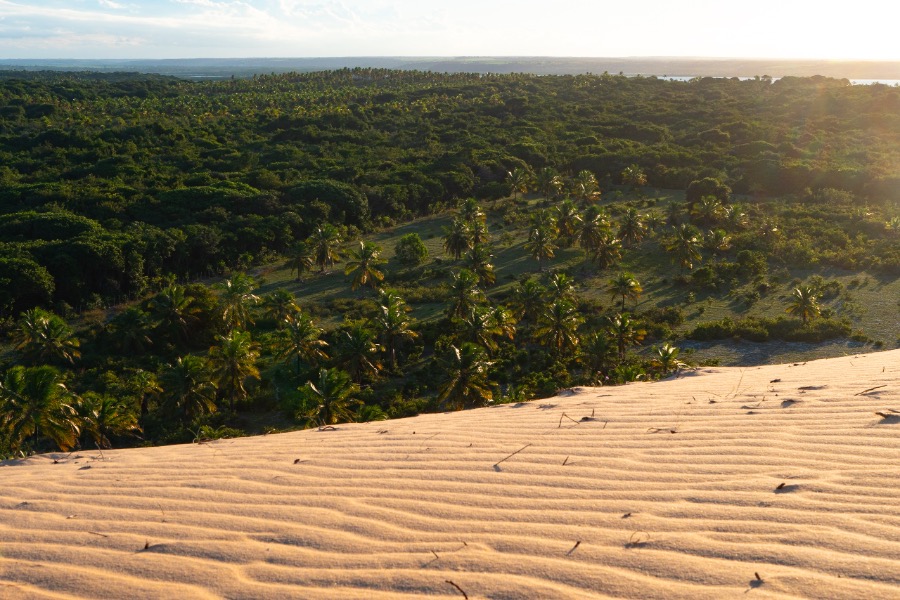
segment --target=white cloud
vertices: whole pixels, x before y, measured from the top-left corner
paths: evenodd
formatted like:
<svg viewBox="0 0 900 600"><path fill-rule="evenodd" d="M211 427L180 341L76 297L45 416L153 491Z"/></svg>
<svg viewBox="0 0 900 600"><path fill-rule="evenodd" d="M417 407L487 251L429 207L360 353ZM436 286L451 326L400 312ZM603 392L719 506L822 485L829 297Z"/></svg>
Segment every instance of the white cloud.
<svg viewBox="0 0 900 600"><path fill-rule="evenodd" d="M98 4L101 6L117 10L125 9L126 7L125 5L115 2L111 0L98 0Z"/></svg>

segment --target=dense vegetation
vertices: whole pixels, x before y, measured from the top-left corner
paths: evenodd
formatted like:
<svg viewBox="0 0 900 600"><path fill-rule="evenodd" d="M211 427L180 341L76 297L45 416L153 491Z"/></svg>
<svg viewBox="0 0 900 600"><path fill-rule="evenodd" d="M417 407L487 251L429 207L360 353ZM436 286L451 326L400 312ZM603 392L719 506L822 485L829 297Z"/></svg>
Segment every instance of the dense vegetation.
<svg viewBox="0 0 900 600"><path fill-rule="evenodd" d="M615 76L478 76L356 69L203 83L134 75L0 73L0 320L11 342L0 387L0 452L112 443L138 436L161 443L281 427L373 419L541 396L571 385L624 382L664 374L680 366L677 339L819 340L852 336L853 302L842 283L806 275L823 268L872 273L890 282L900 274L900 88L819 78L698 79L687 83ZM715 295L730 298L734 314L685 326L684 303ZM778 317L740 314L780 288L789 292ZM244 274L272 262L284 263L289 278L267 269L271 282ZM390 229L428 214L438 233L412 226ZM669 296L638 311L638 298ZM335 292L336 268L346 274ZM393 240L382 248L374 237Z"/></svg>

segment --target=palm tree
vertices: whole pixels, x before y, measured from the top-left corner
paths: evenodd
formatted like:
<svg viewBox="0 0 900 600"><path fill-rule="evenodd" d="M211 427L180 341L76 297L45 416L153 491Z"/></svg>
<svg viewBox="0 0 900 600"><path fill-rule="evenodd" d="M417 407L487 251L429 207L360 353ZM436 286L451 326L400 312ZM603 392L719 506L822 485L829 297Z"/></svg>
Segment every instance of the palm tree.
<svg viewBox="0 0 900 600"><path fill-rule="evenodd" d="M489 352L496 351L498 347L494 339L493 325L490 308L485 306L475 306L468 314L457 320L454 323L458 329L458 336L461 341L476 344L484 348Z"/></svg>
<svg viewBox="0 0 900 600"><path fill-rule="evenodd" d="M405 339L414 339L418 337L418 333L412 329L412 320L408 315L410 309L400 296L394 292L383 292L379 298L379 311L373 321L382 341L381 347L386 351L391 369L395 370L397 366L397 344Z"/></svg>
<svg viewBox="0 0 900 600"><path fill-rule="evenodd" d="M731 237L722 229L714 229L706 232L703 238L702 246L715 257L728 251L731 246Z"/></svg>
<svg viewBox="0 0 900 600"><path fill-rule="evenodd" d="M51 366L28 367L16 366L9 369L0 382L0 438L5 439L11 450L18 451L28 438L32 437L35 444L43 437L48 438L62 450L67 451L74 447L80 434L77 412L72 404L76 397L63 384L60 372Z"/></svg>
<svg viewBox="0 0 900 600"><path fill-rule="evenodd" d="M596 176L588 170L582 170L577 173L573 180L574 188L576 197L583 202L587 202L599 199L600 195L598 182Z"/></svg>
<svg viewBox="0 0 900 600"><path fill-rule="evenodd" d="M157 328L161 334L178 345L186 342L189 338L192 327L197 324L201 310L194 305L193 298L187 295L184 287L176 285L170 285L164 289L152 299L149 304L150 312L157 324Z"/></svg>
<svg viewBox="0 0 900 600"><path fill-rule="evenodd" d="M520 193L524 194L527 193L531 178L529 172L525 169L521 167L515 167L512 171L508 171L507 174L506 182L509 186L514 200L516 199L516 194Z"/></svg>
<svg viewBox="0 0 900 600"><path fill-rule="evenodd" d="M647 229L642 216L636 209L632 207L627 210L620 225L618 235L627 248L639 242L645 237Z"/></svg>
<svg viewBox="0 0 900 600"><path fill-rule="evenodd" d="M809 321L821 315L821 307L818 302L818 296L810 286L802 286L795 288L792 292L792 296L791 303L786 310L787 314L798 315L800 318L805 327Z"/></svg>
<svg viewBox="0 0 900 600"><path fill-rule="evenodd" d="M484 300L484 294L478 287L478 279L477 275L466 269L461 269L459 272L451 274L451 281L449 285L448 294L450 303L448 310L448 317L452 318L461 318L468 314L478 304Z"/></svg>
<svg viewBox="0 0 900 600"><path fill-rule="evenodd" d="M577 330L583 320L574 304L563 300L557 300L542 313L538 327L533 334L540 344L550 347L557 358L561 358L575 350L580 342Z"/></svg>
<svg viewBox="0 0 900 600"><path fill-rule="evenodd" d="M544 261L551 259L555 256L556 246L554 240L555 235L553 229L546 225L542 225L532 229L529 235L529 240L524 244L524 248L539 264L539 271L544 272Z"/></svg>
<svg viewBox="0 0 900 600"><path fill-rule="evenodd" d="M547 289L534 279L527 279L519 284L514 290L513 294L512 301L516 316L523 320L533 323L537 322L538 317L547 303Z"/></svg>
<svg viewBox="0 0 900 600"><path fill-rule="evenodd" d="M582 360L589 369L594 373L605 372L612 366L617 350L614 340L604 331L600 331L593 333L586 337L582 345Z"/></svg>
<svg viewBox="0 0 900 600"><path fill-rule="evenodd" d="M309 316L301 312L284 320L281 329L276 333L275 342L276 355L284 360L291 359L295 361L297 375L299 375L302 362L315 366L329 358L325 350L329 344L320 338L324 330L317 327Z"/></svg>
<svg viewBox="0 0 900 600"><path fill-rule="evenodd" d="M233 330L229 334L217 337L218 345L211 347L209 353L209 363L212 371L212 375L219 393L228 399L230 412L234 413L236 401L245 399L248 395L244 382L251 378L259 379L260 374L255 362L259 357L259 345L253 342L249 332Z"/></svg>
<svg viewBox="0 0 900 600"><path fill-rule="evenodd" d="M579 230L577 236L577 241L587 255L593 255L595 252L604 234L608 233L610 226L609 220L605 213L599 207L591 206L582 214Z"/></svg>
<svg viewBox="0 0 900 600"><path fill-rule="evenodd" d="M575 204L572 200L566 199L555 208L555 222L558 233L557 237L560 247L564 248L568 248L572 246L578 238L581 224L581 217Z"/></svg>
<svg viewBox="0 0 900 600"><path fill-rule="evenodd" d="M187 421L198 416L216 411L216 405L215 401L216 389L211 379L207 364L201 357L190 354L179 358L165 369L160 378L163 402L171 414L180 414L183 420Z"/></svg>
<svg viewBox="0 0 900 600"><path fill-rule="evenodd" d="M340 233L336 227L327 223L316 228L316 229L307 241L307 245L311 248L315 264L320 267L320 273L325 273L327 269L333 266L336 261L340 260L340 251L339 247L342 241Z"/></svg>
<svg viewBox="0 0 900 600"><path fill-rule="evenodd" d="M665 244L665 250L673 255L673 259L678 263L682 274L685 269L691 270L696 262L700 261L701 257L699 249L701 245L699 237L699 233L694 226L687 224L681 224L675 228L673 235Z"/></svg>
<svg viewBox="0 0 900 600"><path fill-rule="evenodd" d="M489 326L491 331L494 336L514 340L516 333L516 320L514 314L506 308L502 306L495 306L490 311L490 319Z"/></svg>
<svg viewBox="0 0 900 600"><path fill-rule="evenodd" d="M301 309L297 303L294 294L283 288L279 288L264 296L262 300L262 305L265 317L275 322L278 328L283 327L286 320L299 314Z"/></svg>
<svg viewBox="0 0 900 600"><path fill-rule="evenodd" d="M636 190L641 187L647 185L647 177L643 170L637 164L633 164L624 169L621 175L622 177L623 184L630 186L632 190Z"/></svg>
<svg viewBox="0 0 900 600"><path fill-rule="evenodd" d="M654 359L655 364L661 371L664 376L674 370L678 370L686 366L685 364L677 358L681 350L667 342L660 347L653 349L656 356Z"/></svg>
<svg viewBox="0 0 900 600"><path fill-rule="evenodd" d="M449 408L458 410L464 408L488 405L493 399L493 393L489 386L488 371L492 363L487 359L484 349L475 344L465 343L459 348L451 345L446 356L442 358L441 365L445 375L439 391L438 401Z"/></svg>
<svg viewBox="0 0 900 600"><path fill-rule="evenodd" d="M459 206L459 213L462 220L469 224L482 223L486 223L486 215L478 203L474 198L468 198Z"/></svg>
<svg viewBox="0 0 900 600"><path fill-rule="evenodd" d="M216 286L220 291L220 305L221 317L227 331L238 329L244 329L253 322L250 306L260 303L260 298L252 293L257 284L252 277L243 273L234 273L230 278Z"/></svg>
<svg viewBox="0 0 900 600"><path fill-rule="evenodd" d="M380 255L381 251L377 245L370 242L360 241L358 250L351 251L345 270L345 275L355 273L351 283L351 289L355 290L361 286L368 285L375 288L384 280L385 274L377 268L386 262Z"/></svg>
<svg viewBox="0 0 900 600"><path fill-rule="evenodd" d="M82 396L76 404L76 409L80 416L82 434L88 434L98 448L106 449L112 447L110 437L131 434L138 434L141 430L138 421L138 416L125 400L114 396L97 394L92 392L88 392Z"/></svg>
<svg viewBox="0 0 900 600"><path fill-rule="evenodd" d="M305 386L298 388L307 407L312 404L312 408L298 417L313 420L321 427L338 423L352 421L354 416L351 406L363 404L351 397L360 391L358 386L352 382L350 377L346 372L334 368L325 370L324 368L319 370L316 382L308 381Z"/></svg>
<svg viewBox="0 0 900 600"><path fill-rule="evenodd" d="M546 167L540 170L536 178L536 184L538 191L542 194L545 199L549 199L560 194L564 186L563 181L552 167Z"/></svg>
<svg viewBox="0 0 900 600"><path fill-rule="evenodd" d="M475 273L478 278L479 282L487 286L493 285L496 281L496 277L493 264L490 262L493 257L488 246L481 244L476 244L469 252L467 256L466 265L468 269Z"/></svg>
<svg viewBox="0 0 900 600"><path fill-rule="evenodd" d="M383 364L377 358L381 351L381 346L375 340L375 333L363 323L356 322L338 333L336 343L337 349L336 363L347 371L357 384L362 384L363 380L375 378L380 372Z"/></svg>
<svg viewBox="0 0 900 600"><path fill-rule="evenodd" d="M452 221L450 226L444 228L444 246L445 252L458 260L462 255L473 247L471 229L471 225L461 218L457 218Z"/></svg>
<svg viewBox="0 0 900 600"><path fill-rule="evenodd" d="M152 329L152 321L148 313L136 306L131 306L112 320L108 329L113 344L120 353L127 356L138 356L143 354L153 343L150 333Z"/></svg>
<svg viewBox="0 0 900 600"><path fill-rule="evenodd" d="M617 314L609 319L608 329L611 335L616 341L620 360L625 359L626 350L627 346L639 344L647 333L643 330L638 328L634 320L627 314Z"/></svg>
<svg viewBox="0 0 900 600"><path fill-rule="evenodd" d="M626 297L636 302L643 290L641 285L630 272L623 272L616 277L609 280L609 286L608 290L612 298L615 299L621 296L622 300L622 312L625 312L625 305Z"/></svg>
<svg viewBox="0 0 900 600"><path fill-rule="evenodd" d="M552 302L559 300L564 300L574 303L576 299L575 284L575 280L570 276L564 273L559 272L555 272L548 278L548 301Z"/></svg>
<svg viewBox="0 0 900 600"><path fill-rule="evenodd" d="M722 202L714 196L708 195L702 197L699 201L691 206L690 213L693 219L698 223L702 225L709 226L715 225L724 220L727 214Z"/></svg>
<svg viewBox="0 0 900 600"><path fill-rule="evenodd" d="M74 363L75 359L80 357L79 347L80 343L64 320L59 316L39 308L33 308L23 313L17 324L17 328L14 334L17 350L21 351L26 360L35 363Z"/></svg>
<svg viewBox="0 0 900 600"><path fill-rule="evenodd" d="M285 265L290 268L290 274L296 273L296 281L300 282L303 273L310 272L315 264L313 253L309 246L306 242L300 242L291 250Z"/></svg>
<svg viewBox="0 0 900 600"><path fill-rule="evenodd" d="M622 257L621 250L621 241L610 232L603 232L597 242L592 259L601 269L605 269L614 265L620 261Z"/></svg>

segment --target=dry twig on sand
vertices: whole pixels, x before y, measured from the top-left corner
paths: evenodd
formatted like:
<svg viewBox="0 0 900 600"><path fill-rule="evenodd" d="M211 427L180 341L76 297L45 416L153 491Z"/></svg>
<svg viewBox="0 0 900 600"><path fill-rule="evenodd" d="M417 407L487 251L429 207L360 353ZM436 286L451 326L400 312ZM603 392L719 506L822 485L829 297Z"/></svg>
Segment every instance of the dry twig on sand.
<svg viewBox="0 0 900 600"><path fill-rule="evenodd" d="M875 390L887 387L887 383L883 385L875 386L876 387L869 388L858 393L854 394L854 396L859 396Z"/></svg>
<svg viewBox="0 0 900 600"><path fill-rule="evenodd" d="M445 584L446 582L454 587L464 596L465 600L468 600L468 596L466 592L458 585L452 581L450 580L445 580Z"/></svg>

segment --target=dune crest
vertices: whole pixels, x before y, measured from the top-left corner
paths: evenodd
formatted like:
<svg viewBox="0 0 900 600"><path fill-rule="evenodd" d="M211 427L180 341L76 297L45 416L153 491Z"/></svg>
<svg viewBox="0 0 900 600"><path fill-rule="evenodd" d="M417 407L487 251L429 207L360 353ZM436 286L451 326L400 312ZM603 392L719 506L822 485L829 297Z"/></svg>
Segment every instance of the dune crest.
<svg viewBox="0 0 900 600"><path fill-rule="evenodd" d="M663 382L568 390L553 398L449 414L430 414L406 419L181 446L37 456L0 465L0 598L385 598L426 596L440 598L900 598L900 349L888 352L788 365L741 368L703 368Z"/></svg>

